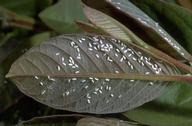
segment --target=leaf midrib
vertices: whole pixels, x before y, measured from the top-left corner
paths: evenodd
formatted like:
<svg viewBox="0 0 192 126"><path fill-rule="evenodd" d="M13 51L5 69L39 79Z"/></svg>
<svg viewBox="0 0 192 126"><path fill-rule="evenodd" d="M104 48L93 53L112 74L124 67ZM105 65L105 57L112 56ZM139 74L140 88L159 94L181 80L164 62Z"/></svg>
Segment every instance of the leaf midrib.
<svg viewBox="0 0 192 126"><path fill-rule="evenodd" d="M47 77L49 75L51 77L61 78L68 77L88 78L91 77L105 78L116 79L128 79L143 80L160 81L181 81L192 82L192 76L182 75L156 75L152 74L148 75L140 73L95 73L88 72L84 73L59 73L55 74L51 73L43 74L23 74L18 75L14 74L10 74L10 73L6 75L6 78L13 78L28 77L32 77L36 76L41 77Z"/></svg>

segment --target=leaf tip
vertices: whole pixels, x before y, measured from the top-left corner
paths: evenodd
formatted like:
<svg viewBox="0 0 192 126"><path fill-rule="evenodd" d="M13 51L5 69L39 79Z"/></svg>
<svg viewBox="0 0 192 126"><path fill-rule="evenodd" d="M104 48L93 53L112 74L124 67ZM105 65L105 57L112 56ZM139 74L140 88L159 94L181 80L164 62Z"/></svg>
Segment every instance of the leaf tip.
<svg viewBox="0 0 192 126"><path fill-rule="evenodd" d="M12 77L12 74L8 73L5 75L5 78L9 78Z"/></svg>

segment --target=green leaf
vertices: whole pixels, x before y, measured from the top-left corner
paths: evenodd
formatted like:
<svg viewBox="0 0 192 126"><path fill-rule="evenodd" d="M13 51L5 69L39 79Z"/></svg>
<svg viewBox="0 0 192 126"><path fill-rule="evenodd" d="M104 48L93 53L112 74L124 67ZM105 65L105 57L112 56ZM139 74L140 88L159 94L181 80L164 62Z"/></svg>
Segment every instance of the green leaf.
<svg viewBox="0 0 192 126"><path fill-rule="evenodd" d="M164 0L164 1L172 3L177 4L177 1L179 0Z"/></svg>
<svg viewBox="0 0 192 126"><path fill-rule="evenodd" d="M102 36L76 35L66 35L54 38L38 46L34 47L16 61L15 61L6 77L11 78L22 92L40 102L57 109L67 110L76 112L97 113L97 114L122 112L139 106L159 96L169 82L166 81L187 80L191 81L191 76L182 76L176 67L166 62L154 57L137 46L129 44L125 45L119 40L112 38Z"/></svg>
<svg viewBox="0 0 192 126"><path fill-rule="evenodd" d="M13 37L15 37L17 33L13 31L14 32L9 32L6 34L1 36L0 43L0 47L4 45L7 41Z"/></svg>
<svg viewBox="0 0 192 126"><path fill-rule="evenodd" d="M63 33L69 33L78 32L80 31L77 26L75 22L77 20L86 21L85 17L84 17L80 2L80 0L60 0L59 2L54 5L50 7L49 7L43 11L39 14L40 19L48 26L52 29L56 31L56 32Z"/></svg>
<svg viewBox="0 0 192 126"><path fill-rule="evenodd" d="M44 32L36 34L30 38L30 42L31 46L39 45L41 43L45 41L51 37L51 32Z"/></svg>
<svg viewBox="0 0 192 126"><path fill-rule="evenodd" d="M36 11L35 12L36 7L35 0L21 0L17 1L13 0L8 0L4 1L6 0L1 0L0 3L0 5L15 12L16 13L28 16L34 16Z"/></svg>
<svg viewBox="0 0 192 126"><path fill-rule="evenodd" d="M17 1L13 0L1 0L0 3L1 6L10 10L18 14L19 14L32 17L36 16L38 11L42 10L43 9L49 5L50 5L52 0L39 0L41 1L37 0L21 0Z"/></svg>
<svg viewBox="0 0 192 126"><path fill-rule="evenodd" d="M162 126L192 126L190 125L192 122L191 117L187 117L177 114L179 115L175 114L170 114L168 110L168 112L164 111L160 112L154 109L154 110L147 109L143 108L139 108L141 109L132 110L124 114L127 116L127 117L131 119L139 122L145 124L149 125Z"/></svg>
<svg viewBox="0 0 192 126"><path fill-rule="evenodd" d="M139 124L131 122L120 120L112 118L107 119L103 118L88 117L86 118L80 119L77 124L76 126L139 126Z"/></svg>
<svg viewBox="0 0 192 126"><path fill-rule="evenodd" d="M191 108L192 102L192 93L191 95L192 90L192 86L184 84L178 83L176 83L176 84L169 87L165 94L158 98L154 101L143 106L137 109L124 113L124 115L128 117L128 118L141 123L149 125L164 126L192 126L192 118L191 120L192 114L191 115L192 106Z"/></svg>
<svg viewBox="0 0 192 126"><path fill-rule="evenodd" d="M178 59L184 59L188 61L192 61L192 57L183 47L179 45L177 41L166 32L158 23L154 21L147 15L138 8L133 4L127 0L107 0L111 5L119 11L124 13L127 17L128 18L137 22L141 29L142 28L146 33L146 34L151 40L150 44L159 49L174 57ZM159 7L160 7L159 4L155 4ZM145 41L148 43L149 43L149 41ZM154 0L153 2L155 3Z"/></svg>

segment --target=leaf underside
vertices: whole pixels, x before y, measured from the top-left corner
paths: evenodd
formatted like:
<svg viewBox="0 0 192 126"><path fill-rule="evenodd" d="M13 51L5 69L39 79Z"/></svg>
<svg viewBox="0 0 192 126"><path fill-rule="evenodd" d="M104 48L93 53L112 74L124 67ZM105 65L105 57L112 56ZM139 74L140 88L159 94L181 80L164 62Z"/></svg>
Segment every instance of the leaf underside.
<svg viewBox="0 0 192 126"><path fill-rule="evenodd" d="M84 12L86 16L90 21L92 23L99 29L99 28L101 29L111 36L112 36L118 39L125 40L130 43L134 43L142 47L148 48L148 44L147 44L135 35L135 34L122 24L113 18L99 11L89 7L85 5L83 6Z"/></svg>
<svg viewBox="0 0 192 126"><path fill-rule="evenodd" d="M132 109L152 100L160 95L169 82L165 81L135 80L123 79L101 78L97 78L93 76L81 78L75 77L66 77L65 75L72 73L82 74L83 73L122 73L152 75L179 75L180 73L177 68L159 59L155 58L133 45L129 44L126 45L122 42L113 38L100 36L82 35L66 35L53 38L39 46L33 47L13 64L7 76L16 83L17 87L25 94L44 104L54 108L78 112L103 114L123 112Z"/></svg>
<svg viewBox="0 0 192 126"><path fill-rule="evenodd" d="M88 117L86 118L80 119L77 124L76 126L140 126L138 125L137 124L137 123L130 122L116 119L110 118L111 119L99 118L92 117Z"/></svg>

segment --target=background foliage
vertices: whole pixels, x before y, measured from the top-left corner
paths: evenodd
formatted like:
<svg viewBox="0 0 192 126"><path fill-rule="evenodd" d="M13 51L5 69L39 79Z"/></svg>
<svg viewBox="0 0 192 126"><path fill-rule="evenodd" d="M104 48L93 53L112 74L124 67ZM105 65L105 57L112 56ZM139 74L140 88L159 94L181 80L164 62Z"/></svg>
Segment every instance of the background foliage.
<svg viewBox="0 0 192 126"><path fill-rule="evenodd" d="M5 79L5 75L14 61L31 47L37 45L53 36L65 33L85 33L77 24L76 21L82 21L85 23L89 23L83 12L80 0L21 0L17 1L13 0L1 0L0 3L0 78L0 125L11 125L15 124L22 125L55 125L76 126L76 122L78 126L92 126L89 122L108 122L102 126L115 125L116 122L119 123L119 121L111 118L115 118L126 121L119 125L126 126L138 125L157 126L192 126L192 86L187 84L183 84L176 82L165 91L165 93L155 100L144 105L138 108L124 113L105 115L80 115L65 111L55 110L39 103L21 93L11 81ZM192 4L191 0L131 0L134 4L156 21L175 39L189 52L192 52ZM133 21L127 18L123 14L116 11L108 4L102 0L83 0L86 4L109 15L131 29L135 33L145 40L150 40L141 33L147 32L147 28L142 30L136 26L135 26ZM107 121L97 118L92 118L92 116L101 117L111 117ZM98 33L106 33L101 31Z"/></svg>

